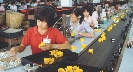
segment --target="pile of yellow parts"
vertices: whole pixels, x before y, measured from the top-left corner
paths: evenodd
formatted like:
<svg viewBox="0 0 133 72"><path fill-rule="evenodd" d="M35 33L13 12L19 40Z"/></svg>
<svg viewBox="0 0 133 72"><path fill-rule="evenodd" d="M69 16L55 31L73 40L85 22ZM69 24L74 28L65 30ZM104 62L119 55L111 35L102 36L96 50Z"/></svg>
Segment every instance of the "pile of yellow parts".
<svg viewBox="0 0 133 72"><path fill-rule="evenodd" d="M71 50L74 50L72 51L76 50L76 46L71 46Z"/></svg>
<svg viewBox="0 0 133 72"><path fill-rule="evenodd" d="M110 25L107 30L109 32L113 29L113 25Z"/></svg>
<svg viewBox="0 0 133 72"><path fill-rule="evenodd" d="M84 42L84 38L80 38L80 42Z"/></svg>
<svg viewBox="0 0 133 72"><path fill-rule="evenodd" d="M88 52L88 53L93 54L93 49L89 49Z"/></svg>
<svg viewBox="0 0 133 72"><path fill-rule="evenodd" d="M84 48L82 49L86 48L86 44L82 44L81 48Z"/></svg>
<svg viewBox="0 0 133 72"><path fill-rule="evenodd" d="M82 72L84 71L77 66L67 66L65 69L61 68L58 69L58 72Z"/></svg>
<svg viewBox="0 0 133 72"><path fill-rule="evenodd" d="M56 58L62 57L63 56L63 52L61 51L56 50L52 50L52 52L51 50L49 55L51 55L55 57Z"/></svg>
<svg viewBox="0 0 133 72"><path fill-rule="evenodd" d="M38 48L42 48L40 47L45 46L45 43L43 42L41 42L38 47Z"/></svg>
<svg viewBox="0 0 133 72"><path fill-rule="evenodd" d="M54 63L54 58L44 58L44 64L50 64Z"/></svg>
<svg viewBox="0 0 133 72"><path fill-rule="evenodd" d="M101 35L101 36L98 40L98 42L104 42L102 41L106 40L106 35L104 31Z"/></svg>

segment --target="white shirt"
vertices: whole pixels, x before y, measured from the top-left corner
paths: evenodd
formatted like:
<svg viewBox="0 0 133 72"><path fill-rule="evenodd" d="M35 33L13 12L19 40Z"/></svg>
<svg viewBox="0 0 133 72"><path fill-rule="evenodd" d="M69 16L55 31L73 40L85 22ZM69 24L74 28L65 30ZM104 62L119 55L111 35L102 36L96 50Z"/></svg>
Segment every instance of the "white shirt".
<svg viewBox="0 0 133 72"><path fill-rule="evenodd" d="M122 6L118 6L118 10L121 10L125 8Z"/></svg>
<svg viewBox="0 0 133 72"><path fill-rule="evenodd" d="M71 25L70 29L73 30L75 30L81 32L85 32L94 33L93 29L91 28L89 24L85 21L81 22L83 23L81 25L78 21L78 23L75 27L72 21L70 21L70 27Z"/></svg>
<svg viewBox="0 0 133 72"><path fill-rule="evenodd" d="M101 15L100 13L101 19L102 21L103 19L106 15L105 9L103 9Z"/></svg>
<svg viewBox="0 0 133 72"><path fill-rule="evenodd" d="M30 3L28 3L25 5L30 5Z"/></svg>
<svg viewBox="0 0 133 72"><path fill-rule="evenodd" d="M33 3L35 4L31 4L31 6L37 6L37 3Z"/></svg>
<svg viewBox="0 0 133 72"><path fill-rule="evenodd" d="M97 11L95 11L92 13L92 17L97 19L98 21L98 15Z"/></svg>
<svg viewBox="0 0 133 72"><path fill-rule="evenodd" d="M98 27L98 22L96 18L91 16L90 15L87 19L86 16L84 19L87 23L91 25L92 24L94 24L94 27Z"/></svg>
<svg viewBox="0 0 133 72"><path fill-rule="evenodd" d="M10 9L15 11L16 13L17 11L17 6L15 4L14 6L12 5L11 4Z"/></svg>

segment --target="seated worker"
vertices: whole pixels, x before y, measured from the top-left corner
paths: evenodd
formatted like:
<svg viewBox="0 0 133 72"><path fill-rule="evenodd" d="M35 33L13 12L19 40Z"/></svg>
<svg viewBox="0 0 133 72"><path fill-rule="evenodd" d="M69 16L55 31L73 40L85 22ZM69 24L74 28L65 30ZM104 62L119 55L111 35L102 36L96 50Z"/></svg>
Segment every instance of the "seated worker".
<svg viewBox="0 0 133 72"><path fill-rule="evenodd" d="M21 44L21 45L14 47L13 46L10 50L10 53L15 56L17 53L18 52L22 52L27 48L25 47L29 45L31 46L32 54L35 54L46 50L55 49L70 49L70 44L67 40L58 29L51 27L55 24L53 23L54 19L54 14L55 14L53 10L50 6L45 5L45 6L38 9L35 15L35 18L37 22L37 26L29 28L26 32L26 33L23 38ZM38 47L41 42L44 42L45 39L47 39L51 40L50 43L44 43L46 44L41 47L40 48Z"/></svg>
<svg viewBox="0 0 133 72"><path fill-rule="evenodd" d="M7 5L4 6L5 10L9 10L10 9L9 2L4 3Z"/></svg>
<svg viewBox="0 0 133 72"><path fill-rule="evenodd" d="M98 22L96 18L94 17L92 17L92 11L93 13L92 9L93 10L90 6L86 5L87 6L83 6L82 9L82 15L83 13L82 17L84 17L84 20L87 21L88 25L89 23L91 27L98 27Z"/></svg>
<svg viewBox="0 0 133 72"><path fill-rule="evenodd" d="M16 6L14 1L12 1L11 4L10 9L16 12L17 12L17 6Z"/></svg>
<svg viewBox="0 0 133 72"><path fill-rule="evenodd" d="M76 9L72 9L70 10L70 25L71 27L70 28L72 31L75 30L77 34L81 36L85 36L85 37L94 37L93 29L90 26L86 21L83 20L83 18L81 17L80 10L77 8ZM80 17L81 17L81 18ZM76 35L76 34L75 34Z"/></svg>
<svg viewBox="0 0 133 72"><path fill-rule="evenodd" d="M22 1L20 9L27 9L27 5L23 2Z"/></svg>
<svg viewBox="0 0 133 72"><path fill-rule="evenodd" d="M107 17L106 15L105 8L106 7L102 6L101 5L102 11L100 15L102 22L103 20L103 19Z"/></svg>

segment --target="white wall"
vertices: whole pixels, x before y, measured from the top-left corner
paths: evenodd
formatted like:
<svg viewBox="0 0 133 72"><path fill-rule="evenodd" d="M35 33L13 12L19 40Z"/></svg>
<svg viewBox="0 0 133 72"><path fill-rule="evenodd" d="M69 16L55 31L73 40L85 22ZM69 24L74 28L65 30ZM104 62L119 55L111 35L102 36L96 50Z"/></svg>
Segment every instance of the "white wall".
<svg viewBox="0 0 133 72"><path fill-rule="evenodd" d="M64 7L72 7L72 0L61 0L61 6Z"/></svg>
<svg viewBox="0 0 133 72"><path fill-rule="evenodd" d="M1 3L3 3L3 0L0 0Z"/></svg>
<svg viewBox="0 0 133 72"><path fill-rule="evenodd" d="M93 3L100 3L100 0L93 0Z"/></svg>

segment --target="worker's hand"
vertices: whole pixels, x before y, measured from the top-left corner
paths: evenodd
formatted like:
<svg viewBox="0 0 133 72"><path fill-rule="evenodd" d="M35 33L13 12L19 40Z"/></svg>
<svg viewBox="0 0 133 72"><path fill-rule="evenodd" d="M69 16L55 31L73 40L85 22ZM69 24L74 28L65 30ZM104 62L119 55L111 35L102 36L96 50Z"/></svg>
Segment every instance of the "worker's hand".
<svg viewBox="0 0 133 72"><path fill-rule="evenodd" d="M18 52L18 48L14 47L12 47L9 52L12 56L16 56L17 52Z"/></svg>
<svg viewBox="0 0 133 72"><path fill-rule="evenodd" d="M40 47L42 48L40 49L45 50L50 50L51 48L51 44L49 43L45 43L45 45Z"/></svg>

